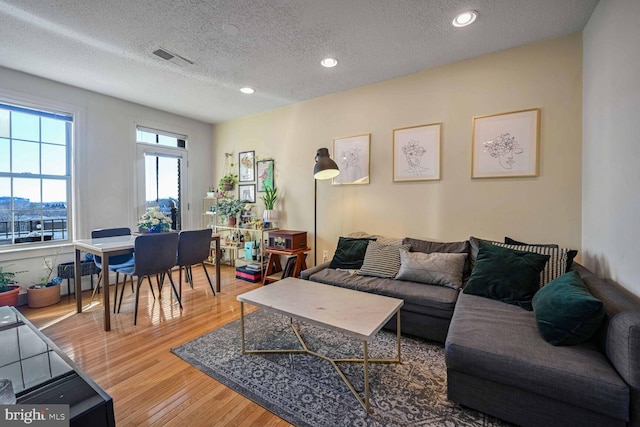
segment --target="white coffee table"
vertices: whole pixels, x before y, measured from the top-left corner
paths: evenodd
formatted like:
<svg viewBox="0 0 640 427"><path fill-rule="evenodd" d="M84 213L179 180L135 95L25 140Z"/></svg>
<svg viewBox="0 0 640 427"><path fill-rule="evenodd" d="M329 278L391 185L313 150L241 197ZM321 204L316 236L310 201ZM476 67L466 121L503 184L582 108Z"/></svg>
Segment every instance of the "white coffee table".
<svg viewBox="0 0 640 427"><path fill-rule="evenodd" d="M351 391L367 412L370 412L368 363L401 363L400 337L401 333L400 315L399 311L403 304L403 300L292 278L287 278L240 295L236 298L241 302L241 334L243 354L279 353L307 353L328 361L332 364ZM248 303L289 317L294 331L303 348L299 350L283 349L269 349L245 350L244 303ZM302 321L354 337L362 341L364 346L363 359L352 358L346 359L333 359L309 349L293 323L293 319ZM387 359L369 359L369 344L376 333L391 319L397 313L397 358ZM359 362L364 364L364 400L336 364L340 362Z"/></svg>

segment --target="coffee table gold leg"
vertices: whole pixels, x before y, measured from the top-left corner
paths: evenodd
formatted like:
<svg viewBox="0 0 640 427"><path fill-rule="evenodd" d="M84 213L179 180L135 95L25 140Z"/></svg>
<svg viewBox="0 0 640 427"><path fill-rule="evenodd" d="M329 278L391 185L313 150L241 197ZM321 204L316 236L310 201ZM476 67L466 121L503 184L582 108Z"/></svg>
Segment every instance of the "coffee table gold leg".
<svg viewBox="0 0 640 427"><path fill-rule="evenodd" d="M365 392L365 409L368 414L370 410L369 399L369 386L368 363L368 345L367 341L364 341L364 370Z"/></svg>
<svg viewBox="0 0 640 427"><path fill-rule="evenodd" d="M401 363L401 323L400 312L399 309L396 313L397 319L397 342L398 348L397 346L398 354L398 360L397 358L398 363Z"/></svg>
<svg viewBox="0 0 640 427"><path fill-rule="evenodd" d="M244 314L244 303L240 301L241 321L241 344L242 354L245 354L245 335Z"/></svg>

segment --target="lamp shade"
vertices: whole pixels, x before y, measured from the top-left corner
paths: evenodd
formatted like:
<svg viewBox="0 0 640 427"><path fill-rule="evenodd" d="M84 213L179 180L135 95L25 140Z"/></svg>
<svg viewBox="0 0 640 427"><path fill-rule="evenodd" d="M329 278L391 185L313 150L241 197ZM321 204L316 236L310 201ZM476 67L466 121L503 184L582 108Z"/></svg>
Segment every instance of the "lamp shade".
<svg viewBox="0 0 640 427"><path fill-rule="evenodd" d="M339 175L340 171L337 165L330 157L329 152L327 148L321 148L317 150L316 157L316 162L314 168L314 178L318 180L323 180L333 178Z"/></svg>

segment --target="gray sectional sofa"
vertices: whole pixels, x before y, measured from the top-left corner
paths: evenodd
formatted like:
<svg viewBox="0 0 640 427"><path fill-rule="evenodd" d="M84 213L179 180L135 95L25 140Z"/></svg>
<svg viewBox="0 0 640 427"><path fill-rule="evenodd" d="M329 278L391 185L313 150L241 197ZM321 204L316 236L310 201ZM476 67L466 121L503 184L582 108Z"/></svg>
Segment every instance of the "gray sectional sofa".
<svg viewBox="0 0 640 427"><path fill-rule="evenodd" d="M577 271L593 296L603 302L606 313L604 321L595 337L581 344L569 346L554 346L545 341L538 331L534 313L514 305L479 296L467 294L448 287L390 279L362 276L331 268L327 263L302 271L302 279L404 299L405 303L401 311L402 332L444 343L447 367L449 400L523 426L640 426L640 299L597 277L583 266L573 262L572 270ZM386 325L390 330L395 328L395 318Z"/></svg>

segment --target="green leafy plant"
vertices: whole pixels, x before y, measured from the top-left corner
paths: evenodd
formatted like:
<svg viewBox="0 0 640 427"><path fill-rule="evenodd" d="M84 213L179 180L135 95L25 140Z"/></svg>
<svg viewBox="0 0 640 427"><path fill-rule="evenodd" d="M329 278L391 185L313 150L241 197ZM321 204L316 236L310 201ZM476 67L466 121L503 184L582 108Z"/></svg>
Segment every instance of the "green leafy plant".
<svg viewBox="0 0 640 427"><path fill-rule="evenodd" d="M228 218L231 217L235 217L243 212L247 201L243 201L235 199L222 199L218 201L217 212L221 215Z"/></svg>
<svg viewBox="0 0 640 427"><path fill-rule="evenodd" d="M16 284L15 278L16 274L23 273L24 271L13 272L5 271L4 267L0 266L0 293L5 292L11 290L11 285Z"/></svg>
<svg viewBox="0 0 640 427"><path fill-rule="evenodd" d="M58 285L62 282L62 278L58 276L51 278L54 268L56 265L57 259L59 252L59 250L54 253L52 258L46 257L43 258L43 263L47 274L40 278L40 283L34 285L30 288L43 288Z"/></svg>
<svg viewBox="0 0 640 427"><path fill-rule="evenodd" d="M265 209L269 210L273 210L275 204L277 200L277 188L273 187L273 188L266 187L268 188L265 188L265 194L259 198L265 203Z"/></svg>
<svg viewBox="0 0 640 427"><path fill-rule="evenodd" d="M238 181L238 175L234 173L230 172L229 172L220 179L218 184L219 184L220 189L226 185L234 185L239 182Z"/></svg>

